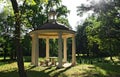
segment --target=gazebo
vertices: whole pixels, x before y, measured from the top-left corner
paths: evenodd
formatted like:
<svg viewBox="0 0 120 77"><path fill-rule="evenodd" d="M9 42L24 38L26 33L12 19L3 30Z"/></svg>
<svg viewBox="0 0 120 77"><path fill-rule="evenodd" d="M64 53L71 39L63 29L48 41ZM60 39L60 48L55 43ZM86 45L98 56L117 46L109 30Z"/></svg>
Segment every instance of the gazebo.
<svg viewBox="0 0 120 77"><path fill-rule="evenodd" d="M76 63L76 57L75 53L76 55L75 49L76 51L75 47L76 49L75 44L75 31L74 31L67 27L61 24L59 24L55 21L50 21L52 22L49 22L43 25L37 29L30 32L30 34L32 38L32 51L31 55L32 57L31 61L32 61L31 63L36 66L38 65L39 51L39 38L46 39L46 59L49 59L49 39L58 39L58 66L56 67L61 68L62 66L62 61L65 60L63 61L67 62L67 38L72 38L72 65L75 65Z"/></svg>

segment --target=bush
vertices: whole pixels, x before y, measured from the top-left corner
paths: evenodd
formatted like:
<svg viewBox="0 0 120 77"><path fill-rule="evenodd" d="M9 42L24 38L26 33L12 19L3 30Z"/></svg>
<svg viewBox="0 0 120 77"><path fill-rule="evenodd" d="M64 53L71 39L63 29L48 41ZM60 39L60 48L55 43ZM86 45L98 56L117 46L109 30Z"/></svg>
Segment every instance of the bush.
<svg viewBox="0 0 120 77"><path fill-rule="evenodd" d="M24 56L23 59L24 62L31 62L31 56Z"/></svg>

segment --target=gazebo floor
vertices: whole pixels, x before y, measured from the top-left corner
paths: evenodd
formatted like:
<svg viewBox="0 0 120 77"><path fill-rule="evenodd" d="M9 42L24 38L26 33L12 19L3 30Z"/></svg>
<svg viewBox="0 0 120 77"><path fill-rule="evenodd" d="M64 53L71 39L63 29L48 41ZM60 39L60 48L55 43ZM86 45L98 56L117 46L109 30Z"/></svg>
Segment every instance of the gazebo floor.
<svg viewBox="0 0 120 77"><path fill-rule="evenodd" d="M47 67L52 66L58 66L58 62L57 62L53 64L50 62L49 63L45 64L47 63L39 64L39 66L46 66L44 67L49 66ZM73 64L71 63L66 62L66 63L63 64L63 66L64 68L69 67Z"/></svg>
<svg viewBox="0 0 120 77"><path fill-rule="evenodd" d="M65 63L64 62L63 67L69 67L73 64L71 63Z"/></svg>

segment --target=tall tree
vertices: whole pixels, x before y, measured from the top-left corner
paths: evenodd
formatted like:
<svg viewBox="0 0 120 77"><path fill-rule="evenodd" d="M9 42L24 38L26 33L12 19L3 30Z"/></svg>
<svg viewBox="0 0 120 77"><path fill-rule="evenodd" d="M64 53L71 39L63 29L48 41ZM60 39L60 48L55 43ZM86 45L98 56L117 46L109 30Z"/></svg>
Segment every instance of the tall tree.
<svg viewBox="0 0 120 77"><path fill-rule="evenodd" d="M14 33L15 41L16 48L17 56L17 60L19 75L21 77L27 77L26 73L24 69L23 56L21 48L20 39L21 39L20 36L21 35L20 32L21 24L20 13L18 8L18 4L16 0L11 0L12 6L14 11L15 21L15 35Z"/></svg>
<svg viewBox="0 0 120 77"><path fill-rule="evenodd" d="M87 44L88 40L87 41L87 37L86 33L87 35L86 31L86 27L87 27L89 23L87 22L82 25L79 25L77 26L76 39L77 40L76 44L76 48L78 55L81 54L87 54L90 55L86 52L88 52L87 48Z"/></svg>

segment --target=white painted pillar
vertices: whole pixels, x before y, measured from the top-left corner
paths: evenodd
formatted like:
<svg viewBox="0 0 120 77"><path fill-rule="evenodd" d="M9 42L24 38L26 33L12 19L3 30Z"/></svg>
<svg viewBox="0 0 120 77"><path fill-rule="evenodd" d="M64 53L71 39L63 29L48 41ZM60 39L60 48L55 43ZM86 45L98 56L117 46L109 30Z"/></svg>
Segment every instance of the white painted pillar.
<svg viewBox="0 0 120 77"><path fill-rule="evenodd" d="M34 52L35 46L34 44L35 40L33 35L32 37L32 47L31 60L31 64L34 65L35 63L35 50Z"/></svg>
<svg viewBox="0 0 120 77"><path fill-rule="evenodd" d="M72 65L75 65L76 63L76 49L75 38L75 34L72 38Z"/></svg>
<svg viewBox="0 0 120 77"><path fill-rule="evenodd" d="M36 66L38 66L38 62L39 54L39 41L37 33L36 35L35 33L32 37L32 64Z"/></svg>
<svg viewBox="0 0 120 77"><path fill-rule="evenodd" d="M62 32L59 32L58 35L58 68L62 68Z"/></svg>
<svg viewBox="0 0 120 77"><path fill-rule="evenodd" d="M46 59L49 59L49 38L46 38Z"/></svg>
<svg viewBox="0 0 120 77"><path fill-rule="evenodd" d="M64 62L67 62L67 38L64 38Z"/></svg>

